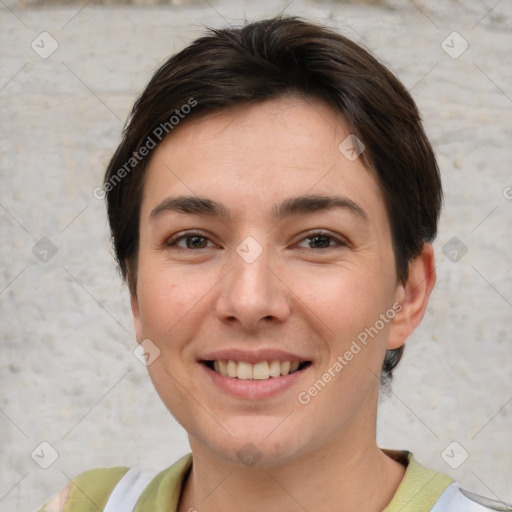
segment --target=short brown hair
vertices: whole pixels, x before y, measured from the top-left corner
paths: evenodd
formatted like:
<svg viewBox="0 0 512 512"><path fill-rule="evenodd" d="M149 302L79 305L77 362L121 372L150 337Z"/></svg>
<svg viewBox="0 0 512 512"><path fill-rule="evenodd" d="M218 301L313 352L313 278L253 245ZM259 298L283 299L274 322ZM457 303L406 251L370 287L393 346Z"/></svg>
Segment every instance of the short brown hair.
<svg viewBox="0 0 512 512"><path fill-rule="evenodd" d="M365 146L365 151L360 155L367 169L375 175L383 193L391 227L397 277L403 283L407 277L409 262L421 253L424 243L435 239L442 198L442 192L439 171L432 148L424 132L418 110L411 96L399 80L362 47L332 30L294 17L279 17L247 24L239 28L213 29L172 57L158 69L135 104L123 133L123 138L107 168L104 185L114 249L123 278L127 281L132 295L136 294L140 207L145 173L151 156L140 158L150 145L152 149L169 134L183 116L177 114L188 105L186 118L197 117L223 108L276 98L291 93L323 100L343 116L351 131ZM382 370L382 383L389 380L403 353L401 348L387 351Z"/></svg>

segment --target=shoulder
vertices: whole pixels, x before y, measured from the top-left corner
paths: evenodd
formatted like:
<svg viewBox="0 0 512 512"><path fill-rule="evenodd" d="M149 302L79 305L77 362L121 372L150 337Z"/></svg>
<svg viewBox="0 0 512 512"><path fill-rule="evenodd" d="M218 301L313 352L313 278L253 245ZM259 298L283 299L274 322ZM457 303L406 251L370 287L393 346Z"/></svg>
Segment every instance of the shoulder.
<svg viewBox="0 0 512 512"><path fill-rule="evenodd" d="M136 512L154 512L158 510L176 510L184 483L190 471L192 464L192 455L188 454L166 469L158 472L137 468L119 467L93 469L80 474L76 477L63 489L49 500L38 512L98 512L106 509L107 505L109 510L123 510L124 503L130 503L130 511L136 503Z"/></svg>
<svg viewBox="0 0 512 512"><path fill-rule="evenodd" d="M478 512L493 511L512 512L512 507L502 502L495 501L464 490L457 484L453 482L443 493L431 512Z"/></svg>
<svg viewBox="0 0 512 512"><path fill-rule="evenodd" d="M135 509L135 512L154 512L158 510L166 510L174 512L178 507L180 497L186 481L192 467L192 454L187 454L180 459L171 466L155 476L147 486L142 493Z"/></svg>
<svg viewBox="0 0 512 512"><path fill-rule="evenodd" d="M410 452L405 451L401 452L389 450L383 450L387 455L406 466L406 472L392 500L383 512L480 512L493 511L512 512L512 508L508 505L482 497L464 490L450 477L442 473L426 468L419 463Z"/></svg>
<svg viewBox="0 0 512 512"><path fill-rule="evenodd" d="M73 478L63 489L52 497L40 508L38 512L96 512L103 509L108 500L113 489L125 474L129 468L125 467L113 467L111 468L97 468L86 471Z"/></svg>

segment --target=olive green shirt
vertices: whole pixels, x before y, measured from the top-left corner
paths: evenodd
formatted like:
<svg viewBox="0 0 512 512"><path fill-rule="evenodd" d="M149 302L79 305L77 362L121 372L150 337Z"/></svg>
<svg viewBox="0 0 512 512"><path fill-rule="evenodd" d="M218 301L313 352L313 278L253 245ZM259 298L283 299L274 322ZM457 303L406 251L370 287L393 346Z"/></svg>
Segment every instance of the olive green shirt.
<svg viewBox="0 0 512 512"><path fill-rule="evenodd" d="M424 468L416 461L411 453L385 450L388 455L407 466L405 474L392 500L383 512L429 512L444 491L453 481L450 477L435 471ZM71 481L69 496L62 512L97 512L103 510L114 488L129 468L125 467L112 467L89 470L79 475ZM188 454L173 465L159 473L148 485L140 496L134 512L176 512L184 484L192 466L192 455ZM48 503L41 508L39 512L54 512Z"/></svg>

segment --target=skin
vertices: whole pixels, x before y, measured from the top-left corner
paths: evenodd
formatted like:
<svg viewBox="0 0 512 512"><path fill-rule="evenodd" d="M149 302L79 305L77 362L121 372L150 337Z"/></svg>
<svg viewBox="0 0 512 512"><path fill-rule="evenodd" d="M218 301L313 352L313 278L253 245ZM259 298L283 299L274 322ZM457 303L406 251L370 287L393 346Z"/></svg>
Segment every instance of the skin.
<svg viewBox="0 0 512 512"><path fill-rule="evenodd" d="M376 446L376 419L380 370L386 349L400 347L422 319L435 279L432 245L426 244L421 255L411 263L407 283L397 282L389 221L380 187L359 158L350 162L337 147L350 134L342 117L320 101L295 97L285 97L185 121L155 150L146 177L141 208L138 277L132 308L138 343L148 338L160 349L160 355L147 369L163 402L189 434L194 463L180 502L180 510L219 511L235 510L300 511L307 510L382 511L390 501L406 470ZM290 387L268 399L240 399L216 388L199 359L209 351L235 348L250 350L276 348L297 354L313 363ZM365 328L371 326L396 303L402 308L306 406L296 398L325 373ZM272 217L272 207L287 199L307 194L345 196L365 212L363 216L346 207L284 217L278 223ZM167 197L198 196L221 203L233 215L230 219L172 211L150 215ZM250 264L235 251L247 236L252 236L264 251ZM262 458L252 468L244 464L236 453L250 442ZM183 239L173 244L172 236L195 233L195 246ZM325 230L325 236L315 240L312 230Z"/></svg>

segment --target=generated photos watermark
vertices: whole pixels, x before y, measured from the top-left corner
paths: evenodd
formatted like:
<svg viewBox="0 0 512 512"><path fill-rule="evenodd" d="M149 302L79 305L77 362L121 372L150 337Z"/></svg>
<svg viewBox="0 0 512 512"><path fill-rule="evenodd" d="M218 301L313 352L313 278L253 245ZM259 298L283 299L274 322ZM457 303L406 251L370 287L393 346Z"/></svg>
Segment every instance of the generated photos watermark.
<svg viewBox="0 0 512 512"><path fill-rule="evenodd" d="M96 187L93 191L93 196L100 200L105 198L106 194L115 188L144 158L148 156L153 149L185 118L198 103L194 98L191 98L179 108L175 110L174 114L166 121L157 126L145 140L144 142L123 165L100 187Z"/></svg>
<svg viewBox="0 0 512 512"><path fill-rule="evenodd" d="M385 313L381 314L378 320L371 326L366 328L357 335L357 340L353 340L349 348L342 354L338 355L335 362L323 373L321 377L314 382L308 389L299 393L297 397L300 404L305 405L309 404L313 398L317 396L354 358L357 355L367 346L369 339L373 339L403 308L400 303L395 302Z"/></svg>

